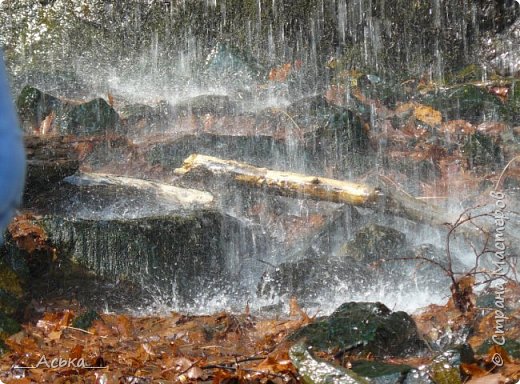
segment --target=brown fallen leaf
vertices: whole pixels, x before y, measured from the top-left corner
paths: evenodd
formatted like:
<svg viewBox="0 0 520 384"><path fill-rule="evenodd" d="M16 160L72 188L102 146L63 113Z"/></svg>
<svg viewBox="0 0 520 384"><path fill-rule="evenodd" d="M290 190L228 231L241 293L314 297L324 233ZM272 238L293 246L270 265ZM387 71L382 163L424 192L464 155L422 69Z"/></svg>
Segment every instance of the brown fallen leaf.
<svg viewBox="0 0 520 384"><path fill-rule="evenodd" d="M467 384L505 384L507 379L507 378L500 374L491 374L493 375L488 375L483 377L475 378L473 378L466 383Z"/></svg>

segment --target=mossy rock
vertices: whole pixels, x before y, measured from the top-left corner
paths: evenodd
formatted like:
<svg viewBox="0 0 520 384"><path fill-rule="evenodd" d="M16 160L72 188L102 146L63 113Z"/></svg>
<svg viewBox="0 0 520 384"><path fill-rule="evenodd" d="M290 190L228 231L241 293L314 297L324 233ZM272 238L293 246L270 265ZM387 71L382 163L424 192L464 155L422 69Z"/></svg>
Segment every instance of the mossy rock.
<svg viewBox="0 0 520 384"><path fill-rule="evenodd" d="M11 335L16 333L20 331L21 329L20 325L13 319L4 314L5 313L0 312L0 340L4 340Z"/></svg>
<svg viewBox="0 0 520 384"><path fill-rule="evenodd" d="M468 161L470 168L477 166L488 166L495 169L497 165L501 163L501 146L492 138L479 132L477 132L470 136L462 148L463 155L465 156Z"/></svg>
<svg viewBox="0 0 520 384"><path fill-rule="evenodd" d="M499 121L507 114L502 103L497 97L489 93L486 89L473 85L463 85L456 87L440 91L434 94L430 94L425 96L422 101L425 104L429 105L438 110L443 114L444 120L456 120L460 119L469 121L476 124L486 121Z"/></svg>
<svg viewBox="0 0 520 384"><path fill-rule="evenodd" d="M305 340L310 345L321 350L341 349L353 354L366 355L370 354L377 358L392 356L408 356L425 350L426 346L420 337L416 326L412 318L404 312L392 312L384 305L380 303L357 302L350 302L342 305L329 317L304 327L290 335L289 340Z"/></svg>

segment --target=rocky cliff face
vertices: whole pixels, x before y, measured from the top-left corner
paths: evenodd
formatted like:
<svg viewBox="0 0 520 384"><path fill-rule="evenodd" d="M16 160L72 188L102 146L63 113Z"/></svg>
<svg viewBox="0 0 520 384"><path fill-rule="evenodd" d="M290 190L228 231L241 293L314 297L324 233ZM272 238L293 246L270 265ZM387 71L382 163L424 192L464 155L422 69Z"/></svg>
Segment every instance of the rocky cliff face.
<svg viewBox="0 0 520 384"><path fill-rule="evenodd" d="M129 1L73 0L31 1L11 0L0 3L0 45L4 48L12 72L21 84L30 79L37 80L50 71L54 74L53 87L79 92L84 81L137 74L174 91L167 82L174 83L195 73L217 42L231 41L254 59L267 66L296 61L304 64L308 72L306 82L316 83L325 82L336 69L326 65L331 60L348 69L360 69L392 77L428 74L439 80L447 72L475 63L489 71L513 74L518 72L514 51L518 51L519 38L515 21L520 14L520 7L516 1L480 0L476 2L457 0L386 1L307 0L300 2L262 0L176 1Z"/></svg>

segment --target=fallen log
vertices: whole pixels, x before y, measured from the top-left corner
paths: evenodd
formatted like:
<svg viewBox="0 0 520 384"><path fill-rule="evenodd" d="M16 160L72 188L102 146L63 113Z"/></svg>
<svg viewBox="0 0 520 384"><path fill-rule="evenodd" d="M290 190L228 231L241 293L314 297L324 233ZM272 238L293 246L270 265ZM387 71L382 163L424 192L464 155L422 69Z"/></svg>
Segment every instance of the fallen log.
<svg viewBox="0 0 520 384"><path fill-rule="evenodd" d="M267 192L283 196L305 198L348 204L360 207L379 209L412 220L438 225L451 221L436 208L398 191L392 191L389 186L376 187L365 184L288 172L256 167L245 163L192 153L184 162L182 167L175 170L175 174L182 177L185 181L205 181L209 179L230 181L251 187L263 189Z"/></svg>

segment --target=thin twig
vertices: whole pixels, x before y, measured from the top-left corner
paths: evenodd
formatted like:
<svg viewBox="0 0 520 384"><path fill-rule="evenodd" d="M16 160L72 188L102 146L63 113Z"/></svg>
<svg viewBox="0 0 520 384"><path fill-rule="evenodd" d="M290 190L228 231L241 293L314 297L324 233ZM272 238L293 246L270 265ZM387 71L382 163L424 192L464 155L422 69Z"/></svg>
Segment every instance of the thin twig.
<svg viewBox="0 0 520 384"><path fill-rule="evenodd" d="M90 335L94 335L94 333L88 331L83 329L70 326L67 326L64 328L69 329L82 332Z"/></svg>
<svg viewBox="0 0 520 384"><path fill-rule="evenodd" d="M495 186L495 191L497 190L500 184L502 178L506 171L513 162L519 159L520 159L520 154L509 161L502 171L497 182Z"/></svg>

